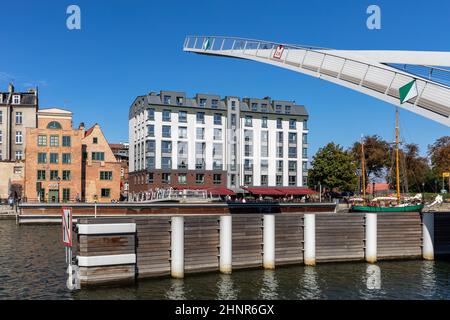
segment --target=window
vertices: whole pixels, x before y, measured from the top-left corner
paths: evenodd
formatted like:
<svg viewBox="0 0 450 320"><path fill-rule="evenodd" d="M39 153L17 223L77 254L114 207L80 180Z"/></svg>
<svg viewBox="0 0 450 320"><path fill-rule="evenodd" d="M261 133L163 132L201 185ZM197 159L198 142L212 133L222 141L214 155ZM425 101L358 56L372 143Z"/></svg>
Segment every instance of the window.
<svg viewBox="0 0 450 320"><path fill-rule="evenodd" d="M148 176L148 184L150 184L154 183L154 175L153 173L149 173Z"/></svg>
<svg viewBox="0 0 450 320"><path fill-rule="evenodd" d="M62 191L62 195L63 199L61 199L65 202L70 201L70 189L68 188L63 188Z"/></svg>
<svg viewBox="0 0 450 320"><path fill-rule="evenodd" d="M303 148L303 153L302 151L303 158L307 158L308 157L307 152L307 148Z"/></svg>
<svg viewBox="0 0 450 320"><path fill-rule="evenodd" d="M266 117L262 117L262 128L267 128L268 126L268 118Z"/></svg>
<svg viewBox="0 0 450 320"><path fill-rule="evenodd" d="M250 159L245 159L244 164L244 169L245 171L249 171L253 170L253 161Z"/></svg>
<svg viewBox="0 0 450 320"><path fill-rule="evenodd" d="M38 162L39 164L43 164L47 163L47 154L45 153L38 153Z"/></svg>
<svg viewBox="0 0 450 320"><path fill-rule="evenodd" d="M170 184L171 182L171 174L169 173L162 173L162 183L165 184Z"/></svg>
<svg viewBox="0 0 450 320"><path fill-rule="evenodd" d="M154 119L155 110L154 108L151 108L147 109L147 120L154 120L155 118Z"/></svg>
<svg viewBox="0 0 450 320"><path fill-rule="evenodd" d="M50 146L53 147L58 147L59 145L59 136L51 135L50 138Z"/></svg>
<svg viewBox="0 0 450 320"><path fill-rule="evenodd" d="M268 169L269 163L268 165L268 160L264 159L266 160L261 160L261 171L267 171Z"/></svg>
<svg viewBox="0 0 450 320"><path fill-rule="evenodd" d="M252 127L252 116L245 116L245 126L248 127Z"/></svg>
<svg viewBox="0 0 450 320"><path fill-rule="evenodd" d="M297 181L296 176L289 176L289 186L296 186L297 183L295 182Z"/></svg>
<svg viewBox="0 0 450 320"><path fill-rule="evenodd" d="M187 184L187 174L179 173L178 176L178 183L181 184Z"/></svg>
<svg viewBox="0 0 450 320"><path fill-rule="evenodd" d="M236 126L236 114L231 114L231 124L232 126Z"/></svg>
<svg viewBox="0 0 450 320"><path fill-rule="evenodd" d="M284 165L283 164L283 160L277 160L277 170L278 172L282 172L283 170Z"/></svg>
<svg viewBox="0 0 450 320"><path fill-rule="evenodd" d="M256 112L258 109L258 104L256 103L251 103L251 108L253 112Z"/></svg>
<svg viewBox="0 0 450 320"><path fill-rule="evenodd" d="M266 175L261 175L261 186L268 186L268 176Z"/></svg>
<svg viewBox="0 0 450 320"><path fill-rule="evenodd" d="M178 169L187 169L187 158L178 158Z"/></svg>
<svg viewBox="0 0 450 320"><path fill-rule="evenodd" d="M164 104L170 104L171 102L171 96L169 96L165 95L163 99L164 99Z"/></svg>
<svg viewBox="0 0 450 320"><path fill-rule="evenodd" d="M58 170L51 170L50 173L50 180L54 180L52 181L58 180L59 174L58 175Z"/></svg>
<svg viewBox="0 0 450 320"><path fill-rule="evenodd" d="M23 139L22 132L20 131L16 131L15 140L16 144L21 144L23 143Z"/></svg>
<svg viewBox="0 0 450 320"><path fill-rule="evenodd" d="M148 125L147 128L147 136L150 137L154 137L155 135L154 125Z"/></svg>
<svg viewBox="0 0 450 320"><path fill-rule="evenodd" d="M47 136L43 135L39 135L38 138L38 146L46 146L47 144Z"/></svg>
<svg viewBox="0 0 450 320"><path fill-rule="evenodd" d="M204 119L205 113L203 112L198 112L196 115L196 122L199 124L203 124L205 123Z"/></svg>
<svg viewBox="0 0 450 320"><path fill-rule="evenodd" d="M202 98L201 98L199 102L200 107L205 107L206 105L206 99Z"/></svg>
<svg viewBox="0 0 450 320"><path fill-rule="evenodd" d="M163 125L162 128L162 136L168 138L172 137L171 136L171 127L169 126Z"/></svg>
<svg viewBox="0 0 450 320"><path fill-rule="evenodd" d="M62 173L62 180L67 181L71 180L71 171L69 170L63 170Z"/></svg>
<svg viewBox="0 0 450 320"><path fill-rule="evenodd" d="M71 164L71 154L69 153L63 153L62 156L62 163L65 164Z"/></svg>
<svg viewBox="0 0 450 320"><path fill-rule="evenodd" d="M268 112L268 105L266 104L261 104L261 111L264 112Z"/></svg>
<svg viewBox="0 0 450 320"><path fill-rule="evenodd" d="M188 156L188 143L186 142L178 142L178 156L182 158L187 158Z"/></svg>
<svg viewBox="0 0 450 320"><path fill-rule="evenodd" d="M146 142L146 144L147 152L151 152L152 153L156 152L156 144L155 140L150 140Z"/></svg>
<svg viewBox="0 0 450 320"><path fill-rule="evenodd" d="M308 178L307 177L303 177L303 186L307 186L308 184Z"/></svg>
<svg viewBox="0 0 450 320"><path fill-rule="evenodd" d="M231 104L232 110L235 110L236 105L236 101L231 101Z"/></svg>
<svg viewBox="0 0 450 320"><path fill-rule="evenodd" d="M291 112L291 106L285 106L285 112L286 114L290 114Z"/></svg>
<svg viewBox="0 0 450 320"><path fill-rule="evenodd" d="M222 125L222 115L219 113L215 113L214 116L214 125Z"/></svg>
<svg viewBox="0 0 450 320"><path fill-rule="evenodd" d="M187 121L187 112L185 111L179 111L178 117L178 121L182 123L186 123Z"/></svg>
<svg viewBox="0 0 450 320"><path fill-rule="evenodd" d="M162 169L171 169L172 167L172 158L170 157L162 157L161 159L161 163Z"/></svg>
<svg viewBox="0 0 450 320"><path fill-rule="evenodd" d="M59 163L58 162L58 154L56 153L50 153L50 163L55 164Z"/></svg>
<svg viewBox="0 0 450 320"><path fill-rule="evenodd" d="M104 198L109 198L110 196L110 189L108 188L102 188L101 191L101 197Z"/></svg>
<svg viewBox="0 0 450 320"><path fill-rule="evenodd" d="M162 120L168 122L172 121L171 120L171 111L169 110L163 110L162 116Z"/></svg>
<svg viewBox="0 0 450 320"><path fill-rule="evenodd" d="M307 120L303 120L303 130L307 130L308 128L307 124Z"/></svg>
<svg viewBox="0 0 450 320"><path fill-rule="evenodd" d="M296 129L296 120L294 119L290 119L289 122L289 129L294 130Z"/></svg>
<svg viewBox="0 0 450 320"><path fill-rule="evenodd" d="M236 186L236 176L237 175L233 174L231 175L230 176L230 185L232 186Z"/></svg>
<svg viewBox="0 0 450 320"><path fill-rule="evenodd" d="M161 147L162 153L172 153L172 142L170 141L161 141Z"/></svg>
<svg viewBox="0 0 450 320"><path fill-rule="evenodd" d="M179 135L179 139L187 139L187 127L179 127L178 131Z"/></svg>
<svg viewBox="0 0 450 320"><path fill-rule="evenodd" d="M13 95L13 99L12 104L20 104L20 95Z"/></svg>
<svg viewBox="0 0 450 320"><path fill-rule="evenodd" d="M15 154L15 159L18 160L22 160L23 158L23 152L21 151L16 151Z"/></svg>
<svg viewBox="0 0 450 320"><path fill-rule="evenodd" d="M60 123L56 121L52 121L48 123L47 128L48 129L62 129L62 127Z"/></svg>
<svg viewBox="0 0 450 320"><path fill-rule="evenodd" d="M305 160L302 164L302 170L303 172L307 172L308 170L307 166L307 162Z"/></svg>
<svg viewBox="0 0 450 320"><path fill-rule="evenodd" d="M297 142L297 134L295 133L289 133L288 138L290 144L296 144Z"/></svg>
<svg viewBox="0 0 450 320"><path fill-rule="evenodd" d="M214 174L213 177L213 184L221 184L222 182L222 175L220 174Z"/></svg>
<svg viewBox="0 0 450 320"><path fill-rule="evenodd" d="M155 167L155 157L147 157L146 160L147 165L147 169L154 169Z"/></svg>
<svg viewBox="0 0 450 320"><path fill-rule="evenodd" d="M268 131L261 131L261 143L266 143L267 145L268 141Z"/></svg>
<svg viewBox="0 0 450 320"><path fill-rule="evenodd" d="M289 161L289 172L296 172L297 170L297 162L295 161Z"/></svg>
<svg viewBox="0 0 450 320"><path fill-rule="evenodd" d="M252 175L244 175L244 185L252 185Z"/></svg>
<svg viewBox="0 0 450 320"><path fill-rule="evenodd" d="M13 173L16 174L21 174L22 172L22 167L14 167L13 169Z"/></svg>
<svg viewBox="0 0 450 320"><path fill-rule="evenodd" d="M223 164L222 165L222 160L220 159L215 159L213 162L213 170L222 170Z"/></svg>
<svg viewBox="0 0 450 320"><path fill-rule="evenodd" d="M44 170L37 170L37 180L46 180L46 171Z"/></svg>
<svg viewBox="0 0 450 320"><path fill-rule="evenodd" d="M112 171L100 171L100 180L112 180Z"/></svg>
<svg viewBox="0 0 450 320"><path fill-rule="evenodd" d="M205 154L206 144L204 143L196 143L196 155L203 155Z"/></svg>
<svg viewBox="0 0 450 320"><path fill-rule="evenodd" d="M283 152L284 154L283 149L283 148L284 147L281 146L277 147L277 157L279 158L283 158Z"/></svg>
<svg viewBox="0 0 450 320"><path fill-rule="evenodd" d="M282 186L283 184L283 176L281 175L276 175L276 186Z"/></svg>
<svg viewBox="0 0 450 320"><path fill-rule="evenodd" d="M252 143L253 141L253 132L250 130L244 130L244 141L247 143Z"/></svg>
<svg viewBox="0 0 450 320"><path fill-rule="evenodd" d="M212 99L211 104L211 108L216 109L218 108L218 100L216 99Z"/></svg>
<svg viewBox="0 0 450 320"><path fill-rule="evenodd" d="M220 141L221 139L222 141L222 129L215 128L214 131L214 135L213 139L216 140Z"/></svg>
<svg viewBox="0 0 450 320"><path fill-rule="evenodd" d="M283 143L283 132L277 132L277 142L279 143Z"/></svg>
<svg viewBox="0 0 450 320"><path fill-rule="evenodd" d="M2 131L1 129L0 131L0 144L1 144L3 139L1 138L3 138Z"/></svg>
<svg viewBox="0 0 450 320"><path fill-rule="evenodd" d="M178 105L180 106L183 105L183 97L176 97L177 106Z"/></svg>
<svg viewBox="0 0 450 320"><path fill-rule="evenodd" d="M282 106L280 105L276 105L276 113L281 113L282 111Z"/></svg>
<svg viewBox="0 0 450 320"><path fill-rule="evenodd" d="M218 157L222 158L222 144L218 143L214 143L213 146L213 157Z"/></svg>
<svg viewBox="0 0 450 320"><path fill-rule="evenodd" d="M277 118L277 129L282 129L282 119L281 118Z"/></svg>
<svg viewBox="0 0 450 320"><path fill-rule="evenodd" d="M203 184L204 182L204 174L196 174L196 184Z"/></svg>
<svg viewBox="0 0 450 320"><path fill-rule="evenodd" d="M92 152L92 160L95 161L104 161L104 152Z"/></svg>
<svg viewBox="0 0 450 320"><path fill-rule="evenodd" d="M16 124L22 124L22 112L16 112L15 118L16 122Z"/></svg>
<svg viewBox="0 0 450 320"><path fill-rule="evenodd" d="M98 144L98 139L99 138L95 137L93 139L93 144Z"/></svg>
<svg viewBox="0 0 450 320"><path fill-rule="evenodd" d="M196 139L200 140L204 140L204 136L205 130L204 128L196 128Z"/></svg>
<svg viewBox="0 0 450 320"><path fill-rule="evenodd" d="M62 136L62 146L65 147L70 147L71 145L71 136Z"/></svg>
<svg viewBox="0 0 450 320"><path fill-rule="evenodd" d="M0 124L3 123L3 113L4 112L0 111Z"/></svg>
<svg viewBox="0 0 450 320"><path fill-rule="evenodd" d="M196 169L199 170L204 170L205 168L205 162L203 158L196 158Z"/></svg>
<svg viewBox="0 0 450 320"><path fill-rule="evenodd" d="M307 144L307 134L303 134L302 137L302 142L303 144Z"/></svg>
<svg viewBox="0 0 450 320"><path fill-rule="evenodd" d="M289 147L288 152L288 157L291 158L297 158L297 147Z"/></svg>

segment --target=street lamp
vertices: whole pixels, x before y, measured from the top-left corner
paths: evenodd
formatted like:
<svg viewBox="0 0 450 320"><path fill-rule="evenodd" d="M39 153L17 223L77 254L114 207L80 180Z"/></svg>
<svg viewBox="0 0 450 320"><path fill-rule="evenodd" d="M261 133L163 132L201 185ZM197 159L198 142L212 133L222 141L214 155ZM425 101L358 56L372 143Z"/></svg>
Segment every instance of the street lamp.
<svg viewBox="0 0 450 320"><path fill-rule="evenodd" d="M61 179L58 175L57 179L58 191L58 195L57 199L58 201L56 202L60 203L61 202L60 199L60 183Z"/></svg>

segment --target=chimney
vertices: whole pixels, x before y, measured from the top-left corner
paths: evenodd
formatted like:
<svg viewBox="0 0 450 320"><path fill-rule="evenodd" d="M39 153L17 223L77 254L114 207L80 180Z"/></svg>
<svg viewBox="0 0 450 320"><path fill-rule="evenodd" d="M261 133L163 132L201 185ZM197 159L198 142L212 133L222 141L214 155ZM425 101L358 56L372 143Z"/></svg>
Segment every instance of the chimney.
<svg viewBox="0 0 450 320"><path fill-rule="evenodd" d="M83 130L85 130L85 126L84 122L81 122L78 129L81 130L85 131Z"/></svg>
<svg viewBox="0 0 450 320"><path fill-rule="evenodd" d="M10 94L13 93L14 93L14 85L11 83L9 83L9 85L8 89Z"/></svg>

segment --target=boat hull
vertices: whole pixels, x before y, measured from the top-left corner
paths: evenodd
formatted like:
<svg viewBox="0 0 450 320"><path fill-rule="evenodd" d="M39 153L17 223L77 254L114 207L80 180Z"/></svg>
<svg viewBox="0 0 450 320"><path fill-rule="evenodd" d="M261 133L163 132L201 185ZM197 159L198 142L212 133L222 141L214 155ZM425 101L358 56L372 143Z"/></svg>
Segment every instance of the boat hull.
<svg viewBox="0 0 450 320"><path fill-rule="evenodd" d="M351 211L354 212L420 212L424 207L424 205L412 205L414 206L398 207L384 207L364 206L355 206L351 207Z"/></svg>

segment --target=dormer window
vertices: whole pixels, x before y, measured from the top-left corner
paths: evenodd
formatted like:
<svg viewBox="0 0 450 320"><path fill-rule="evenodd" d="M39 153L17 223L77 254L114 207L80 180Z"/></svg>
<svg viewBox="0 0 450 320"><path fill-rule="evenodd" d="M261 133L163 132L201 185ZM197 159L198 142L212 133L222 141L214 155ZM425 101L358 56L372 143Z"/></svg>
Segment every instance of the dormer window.
<svg viewBox="0 0 450 320"><path fill-rule="evenodd" d="M285 112L286 114L290 114L291 112L291 107L289 106L285 106Z"/></svg>
<svg viewBox="0 0 450 320"><path fill-rule="evenodd" d="M215 109L219 108L218 107L218 101L217 99L213 99L211 102L211 107Z"/></svg>
<svg viewBox="0 0 450 320"><path fill-rule="evenodd" d="M171 96L169 96L165 95L164 98L164 104L170 104L171 102Z"/></svg>
<svg viewBox="0 0 450 320"><path fill-rule="evenodd" d="M200 107L205 107L206 105L206 99L205 100L204 98L200 99L200 103L199 101Z"/></svg>
<svg viewBox="0 0 450 320"><path fill-rule="evenodd" d="M179 106L183 105L183 97L178 97L176 98L177 104L177 105L181 105Z"/></svg>
<svg viewBox="0 0 450 320"><path fill-rule="evenodd" d="M20 104L20 95L13 95L12 105L13 104Z"/></svg>

